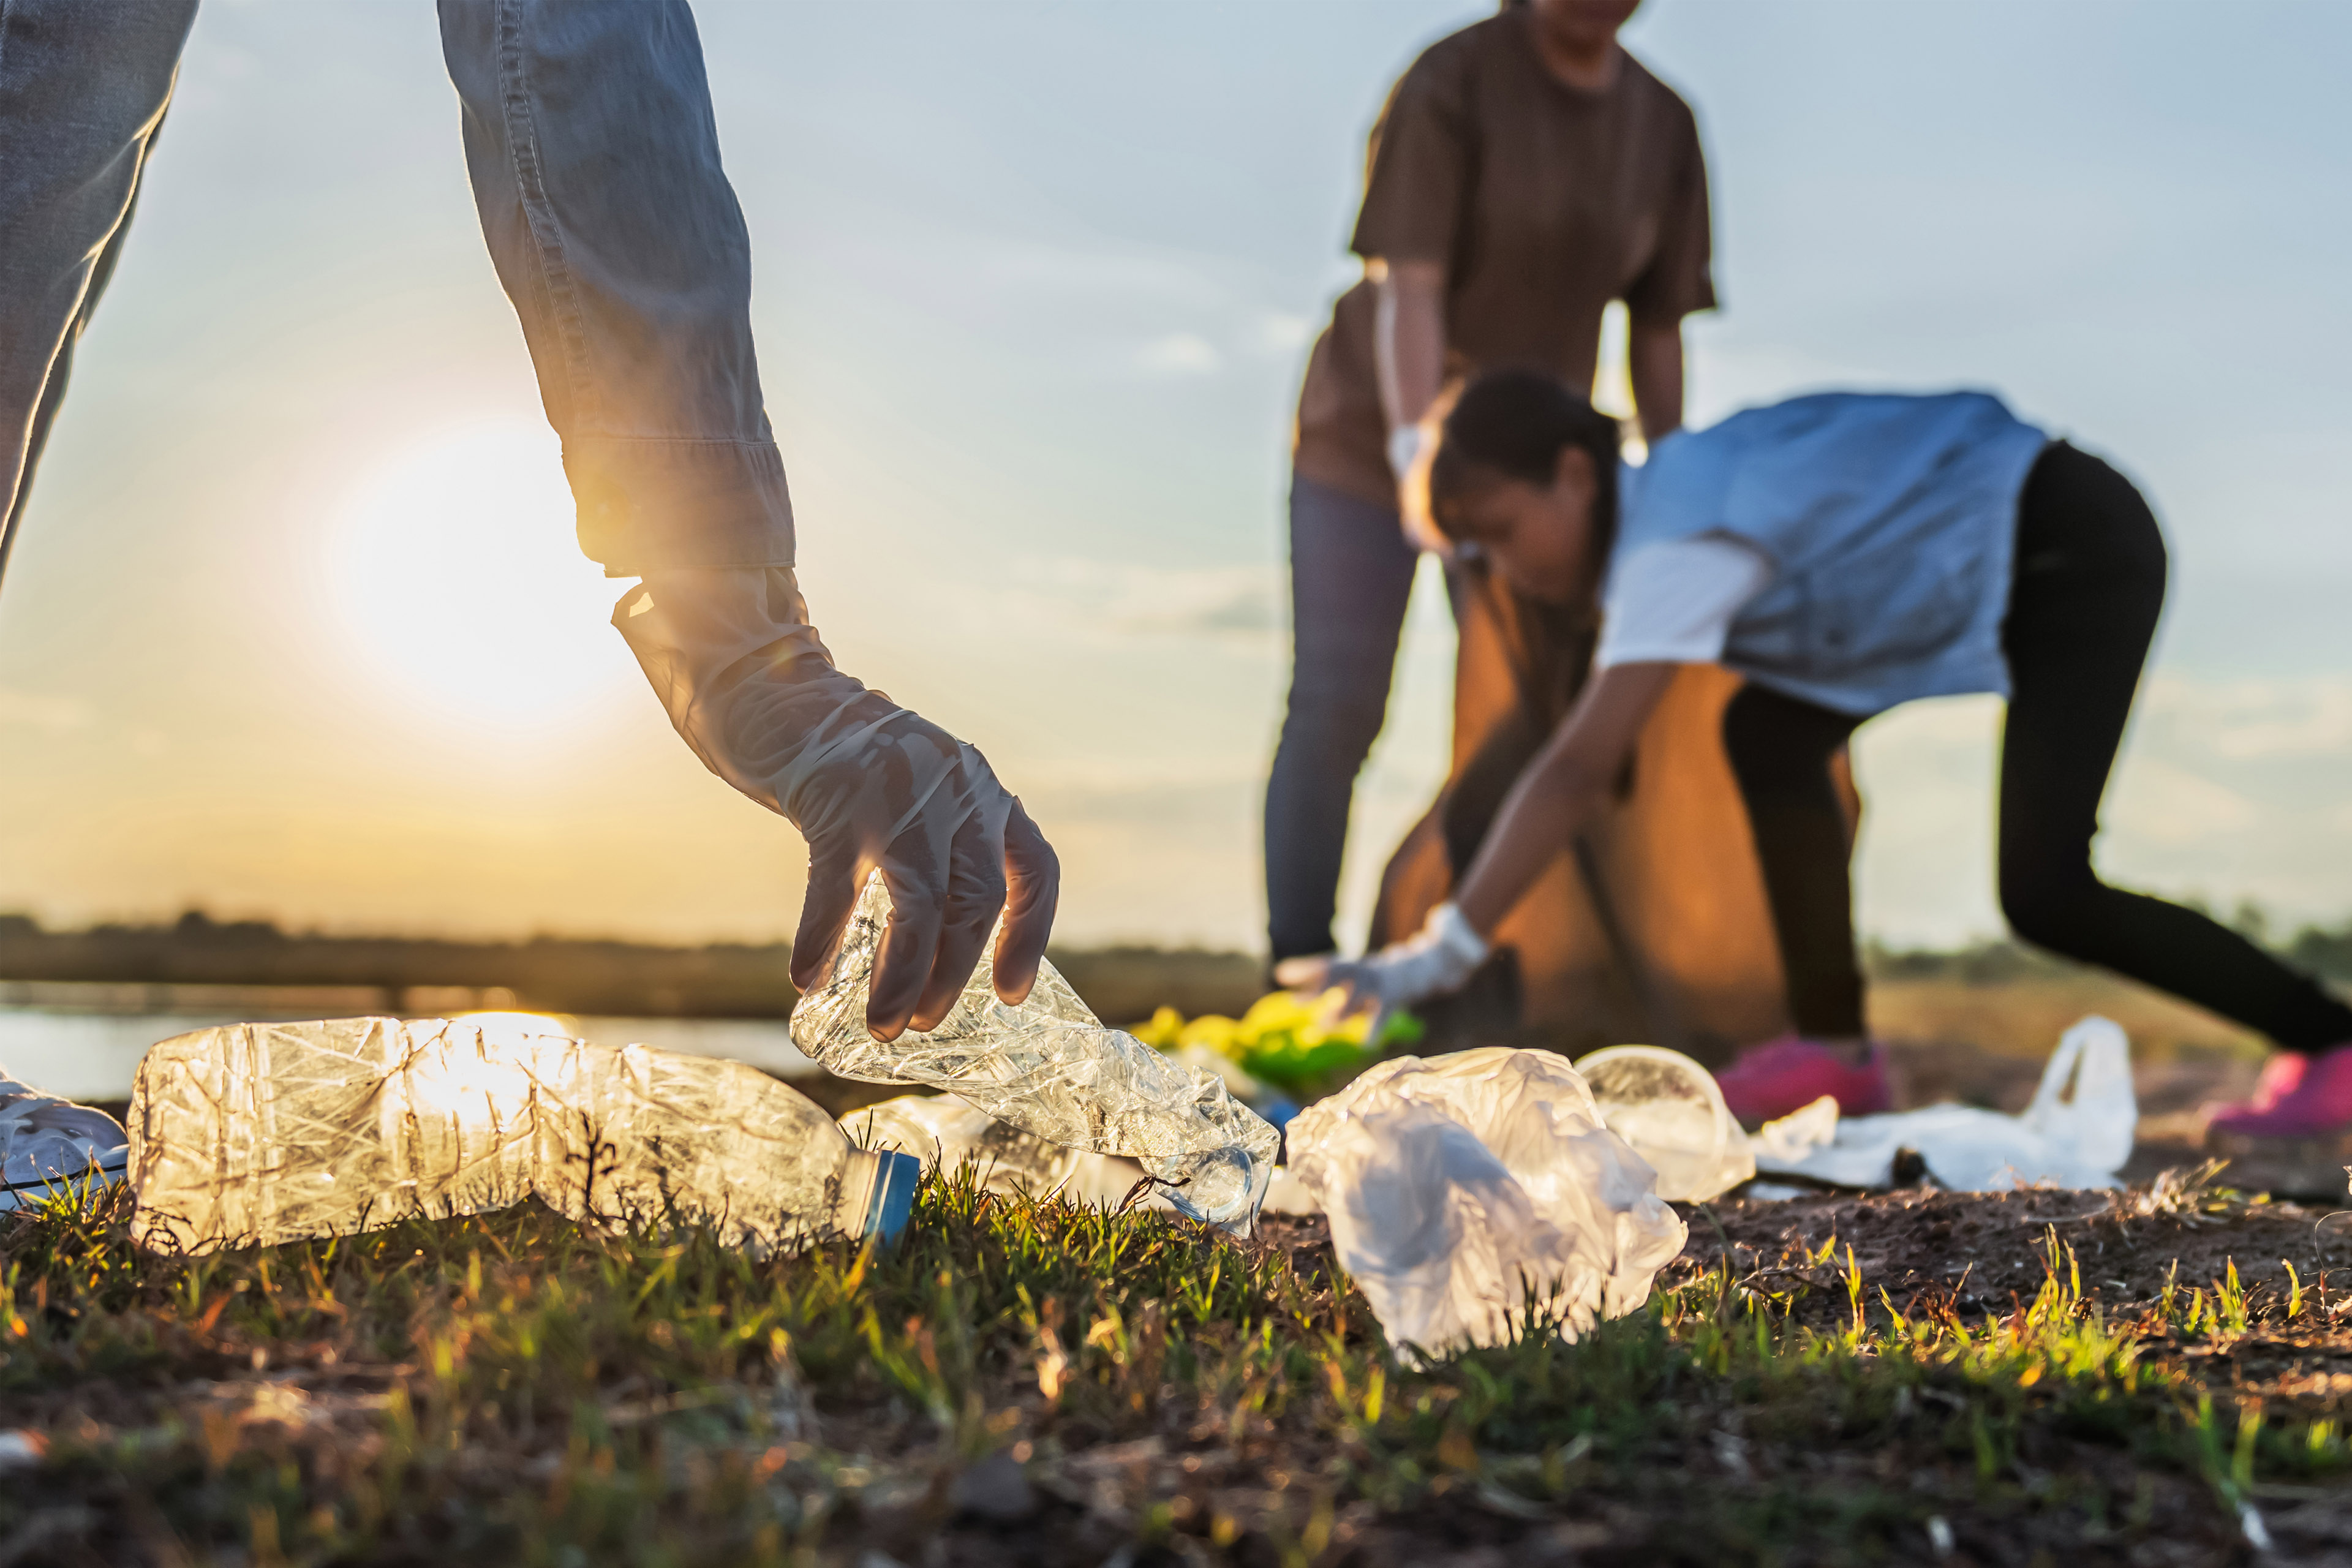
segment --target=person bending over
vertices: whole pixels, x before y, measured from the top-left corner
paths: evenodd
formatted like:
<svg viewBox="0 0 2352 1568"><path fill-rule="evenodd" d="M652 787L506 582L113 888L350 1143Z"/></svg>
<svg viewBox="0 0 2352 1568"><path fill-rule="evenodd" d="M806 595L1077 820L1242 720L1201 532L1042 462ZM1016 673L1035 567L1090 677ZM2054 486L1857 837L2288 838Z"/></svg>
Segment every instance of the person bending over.
<svg viewBox="0 0 2352 1568"><path fill-rule="evenodd" d="M810 868L790 976L803 990L824 979L869 870L884 875L893 908L870 993L866 1023L878 1039L936 1026L953 1006L1004 912L992 968L997 995L1017 1005L1034 985L1057 903L1060 868L1048 842L976 748L842 670L819 637L794 571L796 533L782 462L765 409L751 330L749 231L721 163L700 41L684 0L439 0L444 54L457 96L467 169L488 251L517 312L577 505L580 546L626 587L613 616L682 738L716 775L801 829ZM25 520L33 475L64 395L78 343L119 260L195 11L195 0L8 0L0 6L0 567ZM34 1131L62 1129L102 1142L122 1137L110 1119L0 1076L0 1163ZM874 581L867 594L903 607L903 636L919 637L924 618L897 583Z"/></svg>
<svg viewBox="0 0 2352 1568"><path fill-rule="evenodd" d="M2214 1127L2246 1136L2308 1136L2352 1125L2352 1009L2237 933L2192 910L2104 884L2092 868L2098 809L2164 599L2168 554L2149 505L2113 467L2017 419L1994 395L1828 393L1794 398L1659 441L1638 469L1620 462L1618 426L1553 376L1506 370L1474 382L1449 414L1429 476L1431 517L1451 542L1477 547L1517 592L1543 602L1602 604L1594 680L1515 783L1452 902L1437 907L1420 933L1358 961L1294 960L1285 984L1347 985L1355 999L1398 1006L1454 988L1486 958L1489 934L1549 862L1603 813L1647 718L1679 665L1717 662L1748 682L1725 715L1726 741L1754 830L1798 1033L1747 1050L1719 1079L1735 1114L1752 1124L1830 1093L1855 1115L1888 1108L1884 1054L1867 1041L1852 929L1845 833L1828 762L1862 721L1911 700L1990 691L2008 699L2000 782L1998 879L2002 912L2021 939L2162 989L2265 1034L2279 1048L2249 1102L2217 1111Z"/></svg>

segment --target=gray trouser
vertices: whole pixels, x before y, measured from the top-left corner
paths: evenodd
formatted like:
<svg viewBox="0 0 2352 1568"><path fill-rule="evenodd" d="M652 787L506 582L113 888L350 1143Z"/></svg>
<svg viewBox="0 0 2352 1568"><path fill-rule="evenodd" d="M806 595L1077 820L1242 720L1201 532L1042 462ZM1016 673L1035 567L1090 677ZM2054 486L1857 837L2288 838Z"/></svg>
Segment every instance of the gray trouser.
<svg viewBox="0 0 2352 1568"><path fill-rule="evenodd" d="M749 324L749 236L721 165L698 38L684 0L439 0L445 57L461 101L466 157L487 242L523 328L576 499L581 548L617 576L670 566L792 564L793 531L782 466L765 416ZM75 344L112 271L171 94L196 0L0 0L0 570L24 512L35 466L65 387Z"/></svg>
<svg viewBox="0 0 2352 1568"><path fill-rule="evenodd" d="M1384 722L1396 656L1420 557L1403 537L1398 511L1294 473L1289 505L1294 657L1291 687L1265 794L1264 825L1270 960L1333 952L1333 922L1356 780ZM1447 593L1458 624L1462 612L1463 580L1449 570Z"/></svg>

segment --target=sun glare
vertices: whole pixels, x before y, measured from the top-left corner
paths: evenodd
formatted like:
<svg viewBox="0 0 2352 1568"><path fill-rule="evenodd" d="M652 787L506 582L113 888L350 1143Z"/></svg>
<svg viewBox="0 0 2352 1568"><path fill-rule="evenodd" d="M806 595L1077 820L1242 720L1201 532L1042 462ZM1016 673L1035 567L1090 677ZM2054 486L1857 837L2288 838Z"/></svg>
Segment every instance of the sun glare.
<svg viewBox="0 0 2352 1568"><path fill-rule="evenodd" d="M504 727L559 727L577 721L635 680L634 662L606 623L621 587L579 553L573 537L572 504L554 437L544 426L497 420L426 435L364 476L341 509L328 558L338 621L358 656L409 700L449 721Z"/></svg>

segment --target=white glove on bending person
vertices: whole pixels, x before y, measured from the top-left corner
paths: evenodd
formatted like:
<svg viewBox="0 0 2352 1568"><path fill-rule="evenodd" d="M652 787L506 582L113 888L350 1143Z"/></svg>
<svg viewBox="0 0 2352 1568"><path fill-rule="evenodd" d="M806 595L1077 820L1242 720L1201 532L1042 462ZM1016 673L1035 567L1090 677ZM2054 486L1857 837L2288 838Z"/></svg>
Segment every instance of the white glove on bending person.
<svg viewBox="0 0 2352 1568"><path fill-rule="evenodd" d="M1474 930L1454 903L1448 900L1433 909L1418 933L1357 960L1320 957L1286 959L1275 968L1277 982L1303 994L1340 986L1347 994L1343 1008L1351 1013L1370 1004L1379 1009L1370 1038L1377 1039L1389 1014L1431 996L1453 992L1464 984L1487 958L1492 945Z"/></svg>
<svg viewBox="0 0 2352 1568"><path fill-rule="evenodd" d="M809 884L792 957L792 981L803 991L822 981L869 868L883 871L893 912L873 977L866 1022L880 1039L938 1024L963 990L1001 909L1007 918L994 957L994 989L1008 1004L1022 1001L1034 983L1057 903L1059 865L1049 845L977 750L837 669L816 635L790 567L689 568L650 574L616 604L613 623L630 645L681 736L715 774L794 823L809 842Z"/></svg>

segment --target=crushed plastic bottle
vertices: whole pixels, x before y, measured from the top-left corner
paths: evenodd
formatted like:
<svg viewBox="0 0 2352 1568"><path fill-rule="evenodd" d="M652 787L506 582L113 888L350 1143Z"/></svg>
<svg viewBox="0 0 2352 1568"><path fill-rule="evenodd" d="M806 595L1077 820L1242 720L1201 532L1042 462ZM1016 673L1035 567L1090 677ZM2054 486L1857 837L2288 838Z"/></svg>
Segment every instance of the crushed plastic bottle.
<svg viewBox="0 0 2352 1568"><path fill-rule="evenodd" d="M1365 1294L1391 1343L1423 1356L1506 1341L1523 1321L1529 1298L1571 1340L1602 1318L1621 1317L1646 1301L1656 1272L1682 1250L1687 1228L1655 1192L1654 1171L1603 1121L1590 1089L1566 1060L1550 1052L1492 1047L1427 1058L1397 1058L1376 1066L1339 1093L1303 1110L1288 1129L1290 1168L1328 1217L1336 1254Z"/></svg>
<svg viewBox="0 0 2352 1568"><path fill-rule="evenodd" d="M1098 1208L1125 1206L1131 1198L1136 1206L1171 1211L1176 1208L1157 1183L1139 1194L1136 1190L1147 1174L1137 1162L1120 1156L1081 1152L1049 1142L986 1114L956 1095L900 1096L843 1115L840 1124L860 1148L898 1150L922 1162L925 1167L952 1173L970 1161L983 1189L1063 1200Z"/></svg>
<svg viewBox="0 0 2352 1568"><path fill-rule="evenodd" d="M1042 1195L1063 1188L1072 1177L1080 1156L1076 1151L1051 1143L991 1116L954 1094L898 1096L847 1113L839 1121L852 1141L861 1148L897 1150L950 1173L970 1162L981 1184L990 1190Z"/></svg>
<svg viewBox="0 0 2352 1568"><path fill-rule="evenodd" d="M1756 1162L1711 1073L1690 1057L1662 1047L1629 1044L1591 1053L1573 1064L1591 1091L1603 1121L1657 1172L1657 1195L1670 1202L1705 1202L1754 1177Z"/></svg>
<svg viewBox="0 0 2352 1568"><path fill-rule="evenodd" d="M1888 1186L1899 1151L1916 1152L1936 1184L1952 1191L1999 1191L2046 1182L2078 1190L2113 1188L2134 1147L2137 1113L2126 1032L2111 1019L2091 1015L2067 1030L2047 1065L2030 1107L2018 1118L1968 1105L1946 1104L1891 1114L1841 1119L1835 1100L1824 1098L1762 1128L1752 1142L1757 1166L1762 1171L1855 1187Z"/></svg>
<svg viewBox="0 0 2352 1568"><path fill-rule="evenodd" d="M864 1023L871 970L889 915L888 896L877 874L862 892L825 982L799 998L789 1026L796 1048L836 1075L863 1081L926 1084L955 1094L987 1114L1045 1142L1085 1152L1131 1157L1160 1183L1180 1212L1241 1232L1250 1229L1270 1179L1281 1140L1273 1126L1235 1100L1217 1074L1180 1065L1128 1033L1102 1025L1050 963L1042 963L1033 993L1016 1008L994 996L989 963L982 959L950 1014L931 1031L908 1030L891 1042L876 1041Z"/></svg>
<svg viewBox="0 0 2352 1568"><path fill-rule="evenodd" d="M482 1213L533 1196L573 1219L602 1226L709 1224L730 1244L764 1250L827 1233L891 1239L905 1223L919 1166L905 1155L858 1151L821 1107L755 1068L722 1060L445 1021L374 1018L218 1026L164 1040L145 1056L135 1078L130 1121L135 1233L149 1245L182 1251L353 1233L408 1216Z"/></svg>
<svg viewBox="0 0 2352 1568"><path fill-rule="evenodd" d="M105 1186L122 1180L128 1159L128 1139L122 1125L102 1111L47 1094L0 1070L0 1213L88 1184Z"/></svg>

